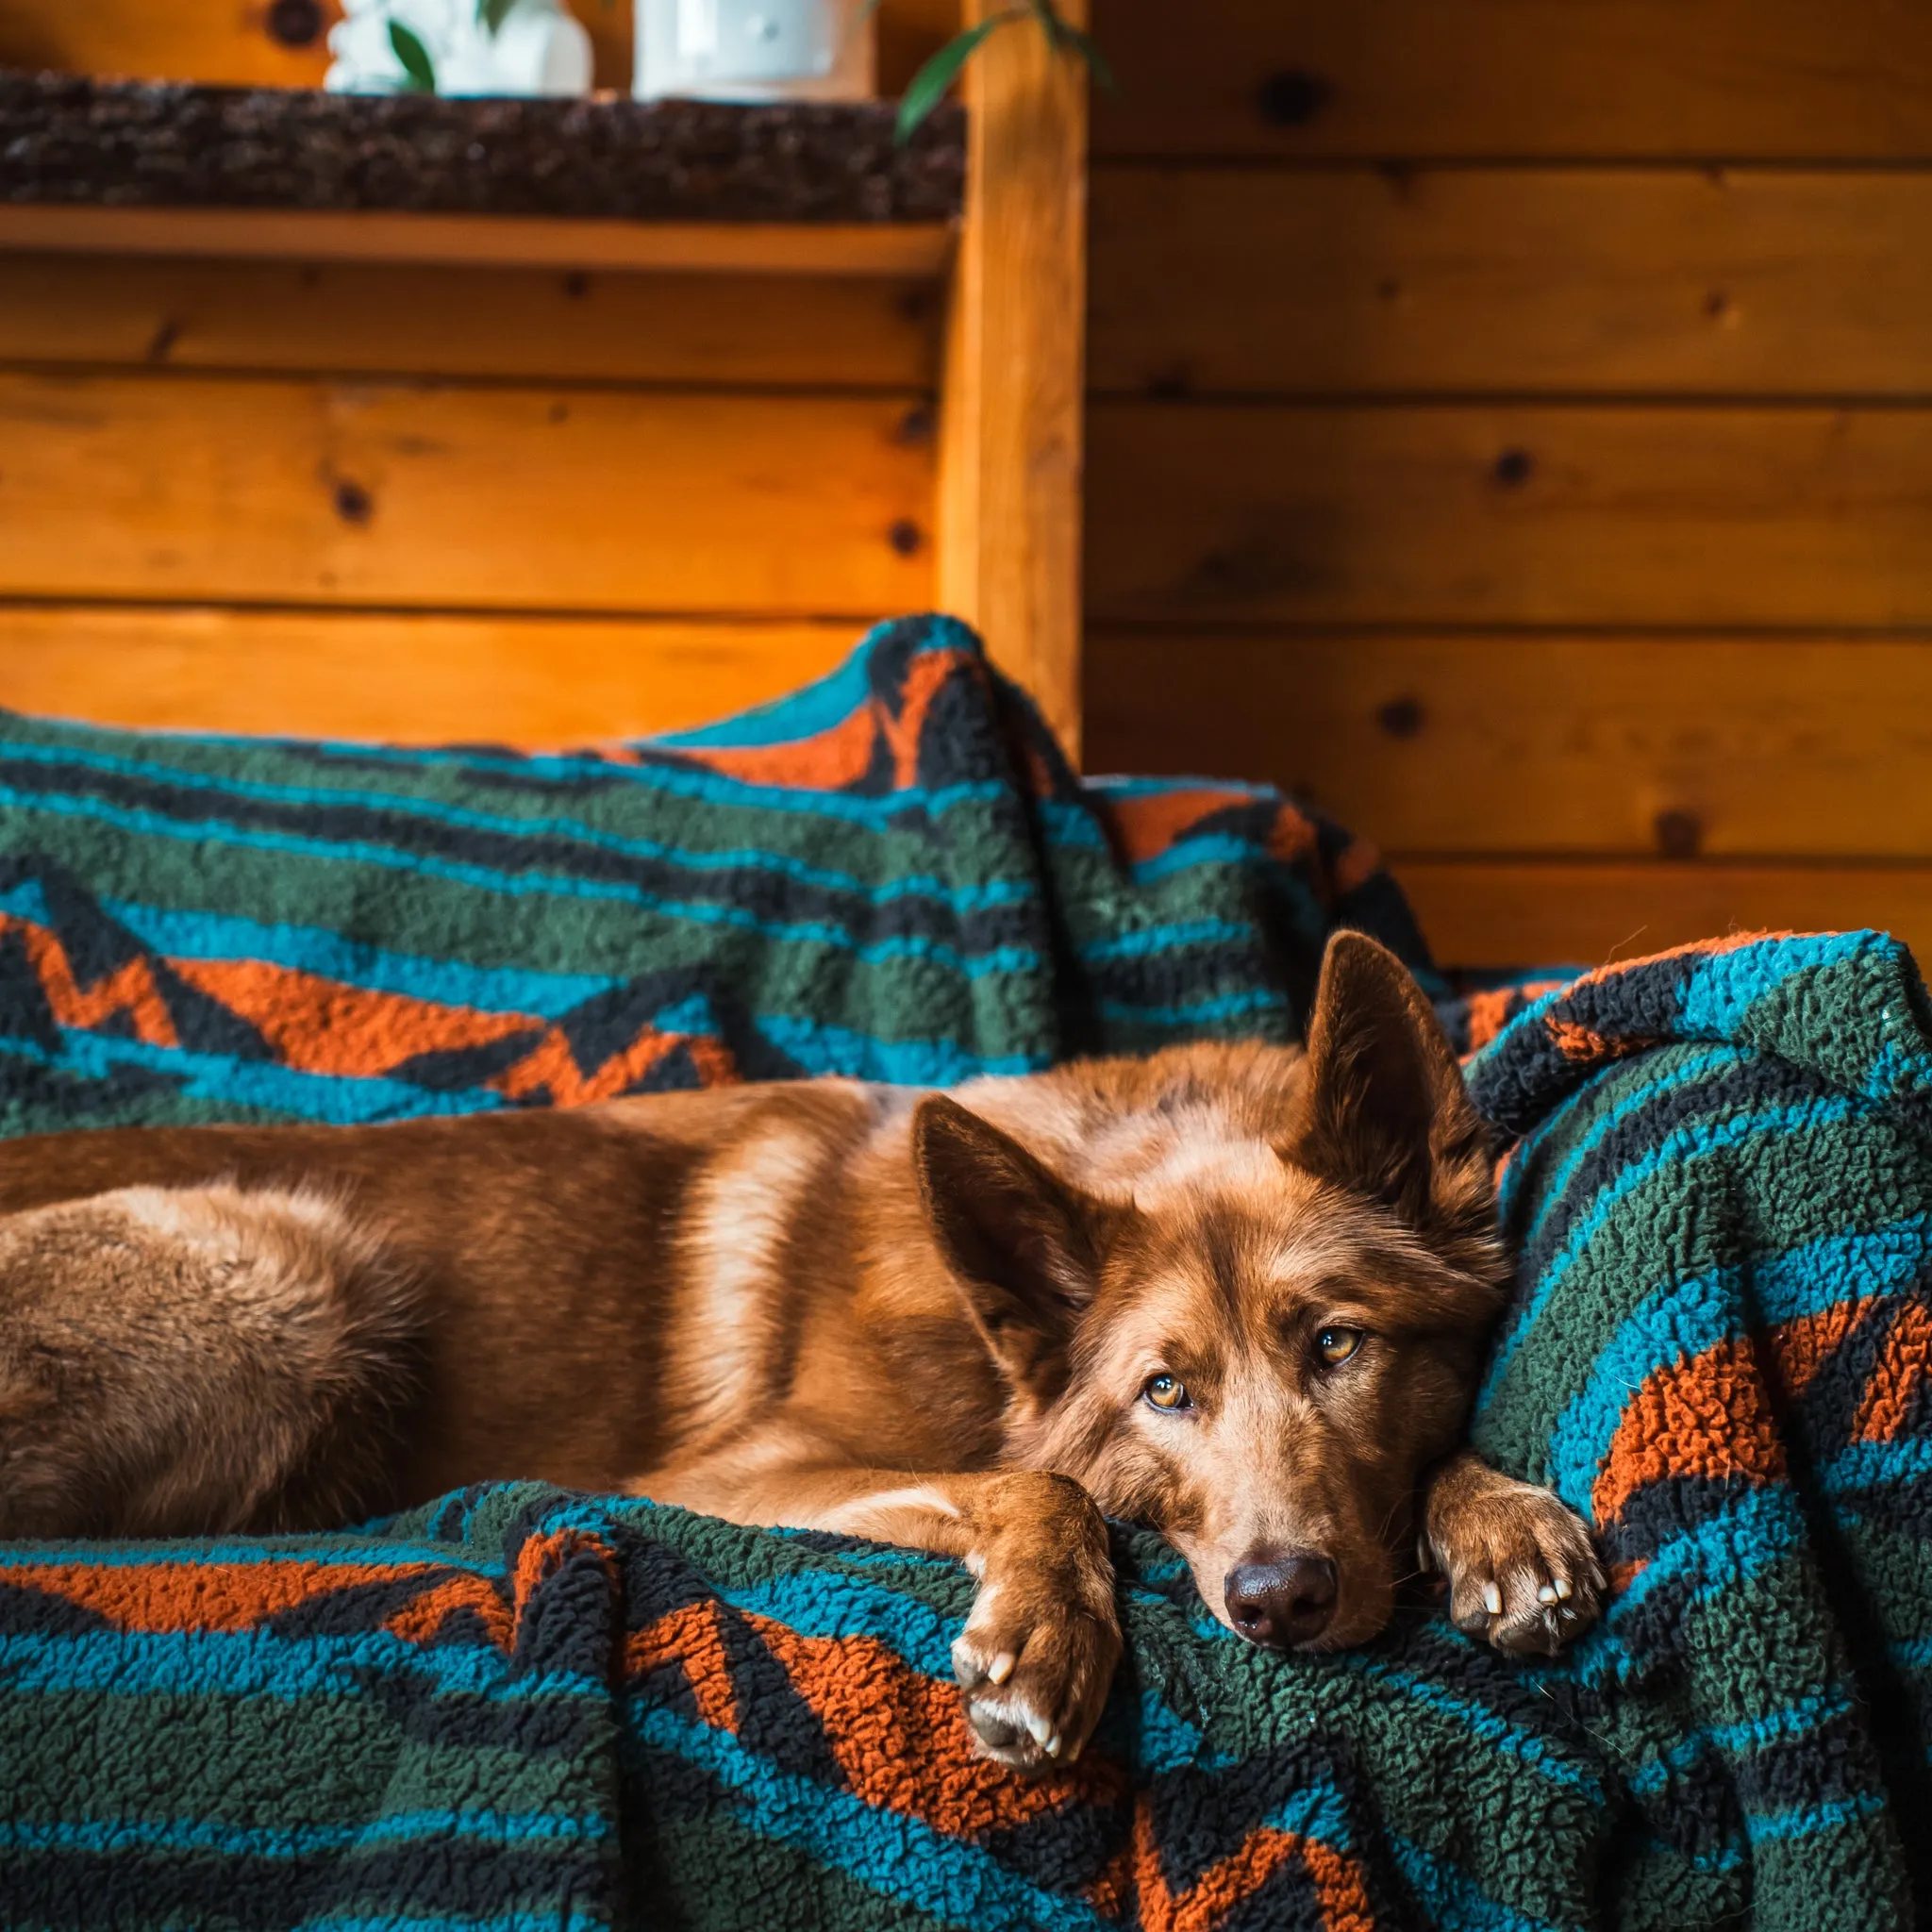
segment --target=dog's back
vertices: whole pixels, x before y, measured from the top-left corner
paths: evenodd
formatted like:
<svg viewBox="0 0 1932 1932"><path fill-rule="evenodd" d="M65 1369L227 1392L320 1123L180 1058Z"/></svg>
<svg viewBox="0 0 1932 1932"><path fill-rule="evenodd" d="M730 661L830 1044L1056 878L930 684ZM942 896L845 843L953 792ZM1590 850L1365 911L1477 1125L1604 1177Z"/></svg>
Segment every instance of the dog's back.
<svg viewBox="0 0 1932 1932"><path fill-rule="evenodd" d="M78 1346L51 1354L36 1337L51 1298L108 1358L140 1363L145 1427L128 1444L85 1522L63 1504L58 1527L104 1534L324 1524L508 1474L598 1490L642 1478L668 1496L745 1443L758 1451L786 1427L880 1467L988 1467L1001 1456L1011 1400L934 1239L909 1156L915 1093L828 1080L644 1097L569 1111L509 1112L357 1126L137 1128L24 1139L0 1147L0 1413L44 1419L82 1358ZM974 1082L964 1098L1082 1189L1124 1197L1151 1174L1257 1137L1285 1105L1301 1058L1293 1050L1198 1045L1150 1058L1081 1063L1031 1077ZM213 1512L206 1483L130 1489L125 1471L164 1460L182 1436L166 1418L225 1403L241 1418L265 1412L286 1372L329 1389L330 1429L278 1490L251 1473ZM288 1341L275 1373L235 1321L235 1292L208 1294L241 1270ZM26 1503L47 1486L16 1482L0 1496L0 1534L52 1526Z"/></svg>
<svg viewBox="0 0 1932 1932"><path fill-rule="evenodd" d="M582 1488L607 1488L663 1459L702 1403L679 1399L680 1378L707 1382L750 1327L778 1326L765 1306L782 1287L809 1295L799 1257L815 1257L819 1280L837 1274L837 1257L793 1216L781 1255L767 1236L779 1203L844 1203L837 1173L869 1119L862 1090L830 1083L654 1097L564 1112L518 1112L350 1127L133 1129L25 1139L0 1147L0 1414L44 1414L59 1375L78 1373L79 1346L50 1353L38 1337L51 1300L68 1321L84 1303L89 1334L104 1356L144 1362L157 1458L170 1450L153 1337L173 1333L183 1377L176 1408L206 1407L210 1392L251 1408L231 1305L210 1305L207 1285L246 1265L263 1295L275 1280L294 1199L308 1238L304 1256L288 1263L318 1305L338 1309L345 1351L366 1362L369 1426L385 1443L379 1471L303 1479L326 1519L415 1501L468 1482L519 1474ZM185 1503L186 1518L158 1522L152 1510L59 1526L103 1533L229 1527ZM723 1318L708 1347L677 1371L666 1352L708 1314ZM169 1197L215 1189L220 1204L191 1225L158 1212ZM250 1516L291 1526L320 1526L299 1495L256 1506ZM0 1533L31 1533L19 1482L0 1493ZM747 1151L782 1149L794 1165L758 1173ZM138 1239L143 1261L132 1277L121 1264ZM353 1339L361 1324L387 1338L378 1349ZM309 1350L302 1363L313 1375L325 1355ZM707 1312L680 1318L680 1297Z"/></svg>

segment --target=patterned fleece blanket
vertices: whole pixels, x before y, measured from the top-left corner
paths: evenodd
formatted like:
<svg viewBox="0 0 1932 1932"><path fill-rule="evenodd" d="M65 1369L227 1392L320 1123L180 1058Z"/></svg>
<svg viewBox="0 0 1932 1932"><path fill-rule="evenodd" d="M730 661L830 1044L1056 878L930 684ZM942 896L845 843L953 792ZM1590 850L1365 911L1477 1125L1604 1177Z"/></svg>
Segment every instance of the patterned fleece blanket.
<svg viewBox="0 0 1932 1932"><path fill-rule="evenodd" d="M930 1085L1205 1034L1293 1039L1329 928L1342 923L1374 931L1424 972L1428 960L1401 896L1366 846L1265 789L1208 781L1077 781L1025 699L989 673L976 638L951 620L923 617L881 627L834 675L774 706L695 733L588 754L528 758L487 746L422 750L109 731L0 715L0 1134L88 1124L225 1119L361 1121L525 1105L570 1105L654 1089L827 1074Z"/></svg>
<svg viewBox="0 0 1932 1932"><path fill-rule="evenodd" d="M1926 1885L1925 1681L1932 1656L1924 1517L1932 1017L1908 956L1874 934L1698 947L1551 989L1491 992L1453 1011L1497 1146L1522 1282L1481 1398L1477 1438L1504 1464L1553 1483L1598 1524L1620 1588L1603 1625L1564 1659L1507 1664L1419 1602L1358 1654L1280 1657L1238 1642L1207 1617L1177 1557L1142 1531L1117 1532L1128 1654L1094 1744L1078 1766L1029 1784L970 1758L947 1662L973 1585L958 1565L837 1537L745 1531L681 1512L504 1482L338 1538L0 1550L0 1924L37 1926L924 1928L1260 1932L1269 1927L1903 1926ZM678 745L550 760L153 740L6 720L0 730L6 1124L230 1116L345 1118L518 1104L801 1068L925 1078L1202 1031L1291 1032L1322 931L1337 917L1374 926L1425 965L1388 882L1333 828L1242 788L1077 784L960 632L926 624L888 631L807 705Z"/></svg>

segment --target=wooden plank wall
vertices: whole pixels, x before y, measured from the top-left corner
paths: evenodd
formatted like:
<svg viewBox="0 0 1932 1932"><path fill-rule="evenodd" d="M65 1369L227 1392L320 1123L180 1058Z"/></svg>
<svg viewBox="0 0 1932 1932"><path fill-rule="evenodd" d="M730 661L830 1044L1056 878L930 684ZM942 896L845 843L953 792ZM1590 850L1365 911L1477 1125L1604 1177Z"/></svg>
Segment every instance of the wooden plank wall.
<svg viewBox="0 0 1932 1932"><path fill-rule="evenodd" d="M1122 97L1096 101L1091 215L1086 710L1090 766L1236 774L1300 788L1386 848L1443 958L1467 964L1602 958L1732 928L1884 924L1932 949L1932 14L1909 0L1220 0L1182 14L1167 0L1098 0L1096 30L1123 74Z"/></svg>
<svg viewBox="0 0 1932 1932"><path fill-rule="evenodd" d="M882 279L732 278L192 261L129 263L48 256L8 258L0 278L0 701L123 722L558 743L675 727L768 697L832 666L867 623L931 601L937 289Z"/></svg>
<svg viewBox="0 0 1932 1932"><path fill-rule="evenodd" d="M558 743L691 724L774 695L838 662L863 625L933 601L942 289L893 276L697 275L16 256L0 258L0 702L131 722ZM192 0L159 10L140 0L21 0L0 13L0 63L218 81L306 85L320 79L326 6ZM887 8L884 45L895 78L938 42L951 15L929 0ZM588 0L606 83L627 83L629 7Z"/></svg>

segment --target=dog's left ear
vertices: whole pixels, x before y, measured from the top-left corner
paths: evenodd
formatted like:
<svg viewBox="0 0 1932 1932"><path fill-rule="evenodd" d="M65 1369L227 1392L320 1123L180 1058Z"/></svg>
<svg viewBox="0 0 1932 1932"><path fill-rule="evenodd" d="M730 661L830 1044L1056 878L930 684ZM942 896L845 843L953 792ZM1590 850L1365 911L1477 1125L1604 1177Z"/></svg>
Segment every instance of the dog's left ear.
<svg viewBox="0 0 1932 1932"><path fill-rule="evenodd" d="M1341 932L1328 941L1307 1039L1305 1086L1283 1157L1336 1184L1379 1200L1425 1235L1488 1238L1492 1229L1493 1191L1484 1126L1470 1099L1457 1061L1433 1009L1407 968L1386 947L1359 933Z"/></svg>
<svg viewBox="0 0 1932 1932"><path fill-rule="evenodd" d="M914 1160L923 1198L941 1250L991 1351L1015 1386L1050 1401L1065 1383L1067 1348L1075 1324L1096 1290L1108 1210L1058 1179L1018 1141L946 1095L931 1095L920 1102L913 1122Z"/></svg>

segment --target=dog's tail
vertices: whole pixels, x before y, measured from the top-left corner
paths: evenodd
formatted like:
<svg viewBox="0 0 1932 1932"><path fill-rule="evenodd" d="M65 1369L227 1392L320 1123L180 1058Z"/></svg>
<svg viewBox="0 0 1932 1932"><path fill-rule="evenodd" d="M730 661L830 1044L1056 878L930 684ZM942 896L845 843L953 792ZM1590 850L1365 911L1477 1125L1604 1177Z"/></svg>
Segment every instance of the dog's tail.
<svg viewBox="0 0 1932 1932"><path fill-rule="evenodd" d="M220 1184L186 1190L134 1188L0 1218L0 1538L146 1536L330 1527L382 1505L397 1415L416 1392L419 1323L414 1287L376 1238L337 1201L309 1191L258 1191Z"/></svg>

